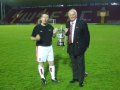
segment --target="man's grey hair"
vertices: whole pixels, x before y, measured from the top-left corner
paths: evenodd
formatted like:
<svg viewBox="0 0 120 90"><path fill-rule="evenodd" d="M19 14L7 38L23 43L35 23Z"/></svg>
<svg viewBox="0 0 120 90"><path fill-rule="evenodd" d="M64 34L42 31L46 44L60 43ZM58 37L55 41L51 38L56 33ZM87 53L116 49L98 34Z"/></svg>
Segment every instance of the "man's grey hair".
<svg viewBox="0 0 120 90"><path fill-rule="evenodd" d="M68 16L70 12L74 12L76 15L77 17L77 11L74 9L70 9L68 12Z"/></svg>

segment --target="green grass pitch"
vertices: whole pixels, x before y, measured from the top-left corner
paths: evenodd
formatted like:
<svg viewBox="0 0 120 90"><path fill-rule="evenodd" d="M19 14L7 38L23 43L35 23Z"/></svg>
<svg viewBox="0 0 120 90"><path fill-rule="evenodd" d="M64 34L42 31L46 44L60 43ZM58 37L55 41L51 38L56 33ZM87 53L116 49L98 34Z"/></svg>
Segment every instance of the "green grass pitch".
<svg viewBox="0 0 120 90"><path fill-rule="evenodd" d="M40 77L38 73L37 64L35 60L35 42L30 40L31 33L34 26L35 25L0 25L0 90L120 90L120 26L116 25L95 25L89 24L89 29L91 37L90 48L87 50L86 55L86 70L88 73L88 77L85 78L85 84L83 88L79 87L78 83L70 84L69 82L72 78L71 65L69 57L67 53L66 52L66 45L65 47L61 47L57 46L57 38L53 39L53 45L55 57L55 63L56 67L57 77L60 81L60 83L56 84L52 83L50 78L50 74L48 69L48 65L46 62L45 67L45 74L47 81L47 85L42 87ZM56 27L60 28L61 24L57 24L53 26Z"/></svg>

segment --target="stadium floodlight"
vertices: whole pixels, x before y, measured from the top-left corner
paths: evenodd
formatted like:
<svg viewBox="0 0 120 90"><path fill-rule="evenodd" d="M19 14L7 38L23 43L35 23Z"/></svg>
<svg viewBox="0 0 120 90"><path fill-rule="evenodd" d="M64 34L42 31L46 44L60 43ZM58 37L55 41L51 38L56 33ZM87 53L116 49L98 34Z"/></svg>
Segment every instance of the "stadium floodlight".
<svg viewBox="0 0 120 90"><path fill-rule="evenodd" d="M110 4L112 5L118 5L118 3L114 3L116 2L112 3Z"/></svg>
<svg viewBox="0 0 120 90"><path fill-rule="evenodd" d="M62 7L65 5L60 5Z"/></svg>

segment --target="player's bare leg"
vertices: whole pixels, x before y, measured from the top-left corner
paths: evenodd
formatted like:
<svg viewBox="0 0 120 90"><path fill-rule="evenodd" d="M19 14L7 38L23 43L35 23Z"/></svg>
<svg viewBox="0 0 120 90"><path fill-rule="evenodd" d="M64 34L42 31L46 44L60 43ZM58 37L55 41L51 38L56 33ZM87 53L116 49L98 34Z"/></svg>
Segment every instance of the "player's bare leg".
<svg viewBox="0 0 120 90"><path fill-rule="evenodd" d="M42 83L44 86L46 83L46 81L44 75L44 63L43 62L39 62L38 69L39 73L41 77Z"/></svg>

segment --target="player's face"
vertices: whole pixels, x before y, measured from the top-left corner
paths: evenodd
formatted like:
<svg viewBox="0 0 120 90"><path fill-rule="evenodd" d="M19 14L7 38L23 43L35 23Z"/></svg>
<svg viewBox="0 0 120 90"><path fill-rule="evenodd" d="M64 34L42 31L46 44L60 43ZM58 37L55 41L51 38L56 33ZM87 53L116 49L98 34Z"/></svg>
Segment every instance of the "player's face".
<svg viewBox="0 0 120 90"><path fill-rule="evenodd" d="M70 20L70 21L74 21L77 17L77 13L73 11L70 11L68 14L68 16Z"/></svg>
<svg viewBox="0 0 120 90"><path fill-rule="evenodd" d="M48 23L49 17L47 14L43 14L41 18L41 22L44 24Z"/></svg>

